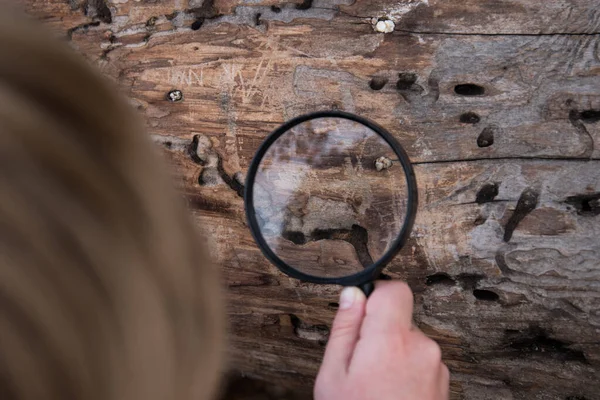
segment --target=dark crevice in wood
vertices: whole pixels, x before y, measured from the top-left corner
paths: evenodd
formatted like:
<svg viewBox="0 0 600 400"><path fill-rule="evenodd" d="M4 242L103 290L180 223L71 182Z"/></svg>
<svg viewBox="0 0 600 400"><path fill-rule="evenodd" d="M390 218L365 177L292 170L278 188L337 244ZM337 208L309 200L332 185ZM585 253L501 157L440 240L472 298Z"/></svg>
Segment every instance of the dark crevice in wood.
<svg viewBox="0 0 600 400"><path fill-rule="evenodd" d="M302 245L311 241L326 240L339 240L346 241L354 247L360 263L365 268L373 264L373 260L368 248L368 231L361 226L354 224L351 229L315 229L308 237L301 232L295 231L283 230L282 237L298 245Z"/></svg>
<svg viewBox="0 0 600 400"><path fill-rule="evenodd" d="M415 73L409 72L402 72L404 73L399 73L399 77L396 86L397 89L403 98L410 104L415 98L415 96L420 96L424 92L424 88L420 85L416 83L418 77Z"/></svg>
<svg viewBox="0 0 600 400"><path fill-rule="evenodd" d="M117 46L113 45L117 39L115 35L111 34L108 39L110 44L112 44L107 48L102 50L102 52L99 58L102 60L109 60L108 56L111 52L117 48L118 48L118 44ZM149 40L150 36L151 35L147 35L147 37L145 41ZM138 105L138 109L140 109L139 107Z"/></svg>
<svg viewBox="0 0 600 400"><path fill-rule="evenodd" d="M494 141L495 132L496 128L493 126L488 126L484 128L480 134L477 139L477 143L478 147L483 148L493 145Z"/></svg>
<svg viewBox="0 0 600 400"><path fill-rule="evenodd" d="M476 289L472 292L474 297L478 300L487 301L495 301L499 300L499 295L496 293L492 291L483 289Z"/></svg>
<svg viewBox="0 0 600 400"><path fill-rule="evenodd" d="M237 180L235 176L231 176L227 174L223 166L222 158L218 154L217 172L218 170L219 175L224 182L238 195L236 196L243 198L244 194L244 185Z"/></svg>
<svg viewBox="0 0 600 400"><path fill-rule="evenodd" d="M440 78L438 74L434 71L432 71L429 76L427 82L427 84L429 88L429 95L431 99L432 103L438 102L440 94L440 89L439 84Z"/></svg>
<svg viewBox="0 0 600 400"><path fill-rule="evenodd" d="M176 18L179 14L181 12L177 11L173 11L175 12L169 14L165 14L165 18L169 21L171 21Z"/></svg>
<svg viewBox="0 0 600 400"><path fill-rule="evenodd" d="M313 232L312 235L313 240L322 240L326 239L341 240L346 240L355 248L359 261L365 268L373 264L373 260L369 252L368 245L368 231L360 225L353 225L351 230L336 229L322 230L318 229Z"/></svg>
<svg viewBox="0 0 600 400"><path fill-rule="evenodd" d="M300 245L306 244L309 241L307 241L305 236L302 232L298 231L294 231L286 230L282 232L282 236L283 238L292 242L295 244Z"/></svg>
<svg viewBox="0 0 600 400"><path fill-rule="evenodd" d="M504 242L509 242L512 237L514 231L523 218L537 207L539 197L539 193L532 189L527 187L521 194L517 203L515 210L511 216L505 227L505 232L503 238Z"/></svg>
<svg viewBox="0 0 600 400"><path fill-rule="evenodd" d="M200 158L197 153L197 150L199 141L199 137L198 135L194 135L191 142L187 147L187 152L191 159L196 163L203 166L205 165L205 161Z"/></svg>
<svg viewBox="0 0 600 400"><path fill-rule="evenodd" d="M99 58L100 60L104 60L105 61L109 59L108 56L108 54L115 48L109 48L111 49L107 49L103 50ZM138 108L139 110L139 107Z"/></svg>
<svg viewBox="0 0 600 400"><path fill-rule="evenodd" d="M311 8L313 4L313 0L303 0L303 2L299 4L297 4L295 8L299 10L307 10Z"/></svg>
<svg viewBox="0 0 600 400"><path fill-rule="evenodd" d="M281 7L273 5L270 8L272 12L276 13L280 13L282 11Z"/></svg>
<svg viewBox="0 0 600 400"><path fill-rule="evenodd" d="M590 146L585 150L582 156L591 158L595 147L594 139L587 129L583 121L588 122L596 122L592 120L597 116L595 110L589 110L582 112L575 110L571 110L569 113L569 120L574 127L580 135L588 137L590 142ZM586 118L585 120L582 113L586 113Z"/></svg>
<svg viewBox="0 0 600 400"><path fill-rule="evenodd" d="M212 186L221 183L221 180L218 171L214 168L207 167L203 169L200 174L198 178L198 184L201 186L205 186L207 185Z"/></svg>
<svg viewBox="0 0 600 400"><path fill-rule="evenodd" d="M453 277L446 273L441 272L426 276L425 284L428 286L438 285L453 286L457 283L465 290L474 290L475 297L481 295L483 300L486 295L486 290L475 289L480 281L486 277L482 274L466 273L461 273L454 277ZM494 295L490 295L487 297L491 297Z"/></svg>
<svg viewBox="0 0 600 400"><path fill-rule="evenodd" d="M290 319L293 329L295 336L301 339L316 341L322 346L326 344L329 337L330 329L325 325L314 325L306 323L297 316L293 314L289 314Z"/></svg>
<svg viewBox="0 0 600 400"><path fill-rule="evenodd" d="M191 25L191 29L194 30L199 30L204 23L205 20L206 19L201 17L201 18L196 19Z"/></svg>
<svg viewBox="0 0 600 400"><path fill-rule="evenodd" d="M219 176L239 197L243 197L244 189L244 185L236 178L235 174L231 177L224 169L222 158L219 154L216 154L217 158L217 165L216 169ZM187 147L187 153L194 162L205 167L206 162L199 157L197 153L199 139L199 135L194 135L191 142ZM205 185L212 182L207 181L205 174L209 172L208 168L203 170L198 179L198 183L201 185Z"/></svg>
<svg viewBox="0 0 600 400"><path fill-rule="evenodd" d="M600 192L594 192L596 193L583 194L566 197L565 203L572 205L576 209L578 214L582 215L586 215L593 216L600 215Z"/></svg>
<svg viewBox="0 0 600 400"><path fill-rule="evenodd" d="M502 251L498 251L495 256L495 258L496 264L502 273L502 274L507 276L511 274L513 272L508 265L506 261L505 255Z"/></svg>
<svg viewBox="0 0 600 400"><path fill-rule="evenodd" d="M405 72L403 73L399 73L399 77L396 86L398 90L410 90L412 86L412 85L416 83L418 76L414 73Z"/></svg>
<svg viewBox="0 0 600 400"><path fill-rule="evenodd" d="M201 7L191 8L185 11L191 13L192 13L198 18L214 18L220 15L215 5L215 0L204 0Z"/></svg>
<svg viewBox="0 0 600 400"><path fill-rule="evenodd" d="M587 110L580 112L579 116L581 120L587 123L595 123L600 121L600 110L599 110L589 109L591 110Z"/></svg>
<svg viewBox="0 0 600 400"><path fill-rule="evenodd" d="M542 356L563 361L575 361L589 364L583 352L569 348L571 343L566 342L549 337L548 333L540 328L532 328L524 332L513 330L505 330L505 335L506 347L517 351L520 355L524 356L536 354Z"/></svg>
<svg viewBox="0 0 600 400"><path fill-rule="evenodd" d="M83 3L83 9L85 15L91 17L100 21L108 24L112 23L112 14L105 0L88 0Z"/></svg>
<svg viewBox="0 0 600 400"><path fill-rule="evenodd" d="M479 115L473 112L467 112L460 115L459 120L461 123L472 124L476 124L480 122L480 118Z"/></svg>
<svg viewBox="0 0 600 400"><path fill-rule="evenodd" d="M484 224L487 220L487 218L481 215L479 215L475 220L473 223L476 227L477 226Z"/></svg>
<svg viewBox="0 0 600 400"><path fill-rule="evenodd" d="M145 25L147 28L151 28L155 26L156 22L158 19L158 17L157 16L153 16L149 18L148 19L145 24Z"/></svg>
<svg viewBox="0 0 600 400"><path fill-rule="evenodd" d="M475 201L470 201L472 202L466 202L450 204L449 206L453 207L458 206L463 206L468 205L479 204ZM502 203L511 202L514 200L500 199L494 199L488 202L491 203Z"/></svg>
<svg viewBox="0 0 600 400"><path fill-rule="evenodd" d="M485 88L481 86L474 84L459 84L454 87L454 92L459 95L464 96L481 96L485 94Z"/></svg>
<svg viewBox="0 0 600 400"><path fill-rule="evenodd" d="M499 183L487 183L481 187L476 196L475 202L478 204L482 204L492 202L499 193Z"/></svg>
<svg viewBox="0 0 600 400"><path fill-rule="evenodd" d="M383 77L373 77L369 83L369 87L373 90L377 90L376 91L380 90L387 84L388 80L387 78Z"/></svg>
<svg viewBox="0 0 600 400"><path fill-rule="evenodd" d="M462 273L458 275L457 274L456 278L464 290L473 290L478 284L481 280L485 278L485 276L481 274L467 273Z"/></svg>
<svg viewBox="0 0 600 400"><path fill-rule="evenodd" d="M95 22L86 23L76 26L67 30L67 36L68 40L72 40L73 33L80 31L85 31L91 27L96 27L100 25L100 21L93 21Z"/></svg>
<svg viewBox="0 0 600 400"><path fill-rule="evenodd" d="M454 286L456 282L448 274L441 272L427 276L426 279L425 283L427 286L438 285Z"/></svg>
<svg viewBox="0 0 600 400"><path fill-rule="evenodd" d="M193 8L185 10L185 12L193 15L197 19L192 23L191 28L193 30L198 30L203 25L206 20L214 19L223 16L218 11L215 5L215 0L205 0L200 7Z"/></svg>
<svg viewBox="0 0 600 400"><path fill-rule="evenodd" d="M328 307L335 309L338 309L339 307L339 303L335 302L330 302L329 304L328 302Z"/></svg>

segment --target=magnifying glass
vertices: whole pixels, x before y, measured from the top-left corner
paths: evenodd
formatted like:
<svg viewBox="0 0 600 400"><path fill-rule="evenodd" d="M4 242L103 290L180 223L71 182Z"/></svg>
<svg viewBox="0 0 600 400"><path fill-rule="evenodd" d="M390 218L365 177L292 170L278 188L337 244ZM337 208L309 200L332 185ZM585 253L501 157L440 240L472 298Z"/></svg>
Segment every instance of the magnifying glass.
<svg viewBox="0 0 600 400"><path fill-rule="evenodd" d="M247 177L244 197L247 221L254 238L264 255L285 274L307 282L348 286L359 286L368 297L374 287L373 282L406 242L411 232L417 209L417 184L410 161L405 151L389 132L373 122L353 114L337 111L324 111L301 116L285 123L268 136L258 150L250 165Z"/></svg>

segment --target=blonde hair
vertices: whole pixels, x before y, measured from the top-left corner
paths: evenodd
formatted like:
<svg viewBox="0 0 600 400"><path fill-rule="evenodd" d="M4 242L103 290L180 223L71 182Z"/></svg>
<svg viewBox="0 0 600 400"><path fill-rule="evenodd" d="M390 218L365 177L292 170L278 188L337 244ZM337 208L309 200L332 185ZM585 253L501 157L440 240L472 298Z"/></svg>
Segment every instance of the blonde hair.
<svg viewBox="0 0 600 400"><path fill-rule="evenodd" d="M75 54L33 23L4 13L0 17L0 399L138 399L208 399L213 393L220 371L223 316L216 272L209 263L181 199L170 186L169 173L125 101Z"/></svg>

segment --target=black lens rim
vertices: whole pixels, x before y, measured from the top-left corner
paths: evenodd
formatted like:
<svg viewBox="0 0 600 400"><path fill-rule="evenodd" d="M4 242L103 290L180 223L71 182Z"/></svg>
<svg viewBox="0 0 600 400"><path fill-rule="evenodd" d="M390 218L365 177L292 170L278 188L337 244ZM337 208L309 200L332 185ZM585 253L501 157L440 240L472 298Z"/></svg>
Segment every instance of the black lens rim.
<svg viewBox="0 0 600 400"><path fill-rule="evenodd" d="M409 157L403 148L386 129L365 118L342 111L332 110L310 113L294 118L280 126L269 135L260 146L251 162L247 175L244 194L244 205L249 228L255 240L265 257L281 271L291 277L307 282L322 284L333 284L345 286L358 286L377 279L383 269L395 256L405 244L409 237L416 217L418 202L418 194L416 178ZM376 132L388 143L398 157L406 176L408 196L407 212L404 224L399 234L388 250L382 257L369 267L355 274L341 277L320 277L307 274L293 268L276 255L268 245L260 230L254 206L253 190L257 171L266 152L275 141L286 132L295 126L310 120L326 117L347 119L364 125Z"/></svg>

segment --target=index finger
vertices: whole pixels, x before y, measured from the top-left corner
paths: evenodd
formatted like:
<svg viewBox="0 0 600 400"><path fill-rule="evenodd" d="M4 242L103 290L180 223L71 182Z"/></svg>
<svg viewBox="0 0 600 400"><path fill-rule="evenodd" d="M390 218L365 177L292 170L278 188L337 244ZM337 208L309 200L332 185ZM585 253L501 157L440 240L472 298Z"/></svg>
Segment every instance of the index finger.
<svg viewBox="0 0 600 400"><path fill-rule="evenodd" d="M392 334L401 333L411 329L412 325L413 303L413 295L411 290L407 284L401 281L381 281L376 283L376 287L367 302L365 316L362 324L360 337L363 338L377 333Z"/></svg>

